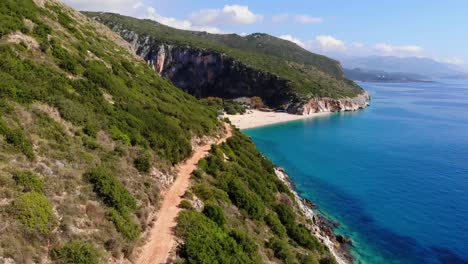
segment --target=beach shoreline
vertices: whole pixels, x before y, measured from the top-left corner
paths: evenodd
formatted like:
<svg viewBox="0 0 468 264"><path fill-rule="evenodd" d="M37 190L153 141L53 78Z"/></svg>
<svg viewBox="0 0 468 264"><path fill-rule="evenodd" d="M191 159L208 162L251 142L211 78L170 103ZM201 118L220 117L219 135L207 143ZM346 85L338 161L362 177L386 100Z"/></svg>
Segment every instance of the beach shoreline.
<svg viewBox="0 0 468 264"><path fill-rule="evenodd" d="M276 124L289 122L299 120L303 120L310 119L331 114L330 112L315 113L307 115L298 115L286 113L274 112L265 112L257 110L248 110L248 112L244 114L230 115L225 114L224 117L228 118L233 125L242 130L247 129L266 126Z"/></svg>

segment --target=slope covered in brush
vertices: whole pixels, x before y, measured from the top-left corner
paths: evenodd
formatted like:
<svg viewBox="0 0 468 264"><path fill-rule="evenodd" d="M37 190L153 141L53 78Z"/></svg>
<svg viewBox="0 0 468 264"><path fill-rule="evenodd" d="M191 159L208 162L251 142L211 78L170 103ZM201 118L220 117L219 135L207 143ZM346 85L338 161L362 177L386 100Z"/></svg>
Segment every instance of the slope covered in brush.
<svg viewBox="0 0 468 264"><path fill-rule="evenodd" d="M256 33L244 37L234 34L221 35L175 29L150 20L143 20L110 13L85 12L85 14L105 24L119 33L131 31L141 36L148 36L151 40L169 45L186 46L222 53L256 69L276 75L292 84L292 88L303 97L330 97L334 98L353 97L363 92L363 89L344 77L340 64L336 61L323 56L312 53L291 42L265 34Z"/></svg>
<svg viewBox="0 0 468 264"><path fill-rule="evenodd" d="M93 261L112 254L116 257L131 254L133 246L147 226L150 214L158 205L160 184L155 176L169 173L171 166L191 155L193 138L214 133L217 127L216 112L202 105L193 97L176 88L168 81L153 74L143 61L132 54L124 40L105 27L56 1L50 0L1 0L0 5L0 220L0 257L13 259L18 263L41 262L49 257L65 263L75 262L81 256L91 256Z"/></svg>

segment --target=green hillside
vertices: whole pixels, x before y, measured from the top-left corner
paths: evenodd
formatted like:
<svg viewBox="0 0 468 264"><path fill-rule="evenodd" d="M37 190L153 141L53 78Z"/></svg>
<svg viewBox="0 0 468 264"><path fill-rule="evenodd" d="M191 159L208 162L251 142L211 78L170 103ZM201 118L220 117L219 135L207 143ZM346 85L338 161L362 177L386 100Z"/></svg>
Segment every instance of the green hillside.
<svg viewBox="0 0 468 264"><path fill-rule="evenodd" d="M188 157L192 151L191 142L192 138L216 133L218 123L215 110L205 107L194 98L175 87L168 81L153 74L143 61L135 58L125 46L117 45L115 41L125 42L105 27L55 1L46 1L42 9L31 0L2 0L0 4L0 218L0 256L13 258L18 263L28 263L41 259L52 247L57 249L57 258L67 250L66 246L75 247L73 241L91 241L93 250L112 253L117 256L130 255L133 247L146 227L149 214L159 205L159 184L154 177L147 176L152 165L166 173L174 164ZM86 248L89 244L76 242Z"/></svg>
<svg viewBox="0 0 468 264"><path fill-rule="evenodd" d="M112 28L117 27L124 30L136 32L139 36L149 36L158 42L176 45L189 46L223 53L257 69L271 73L291 82L294 89L301 95L305 97L327 96L335 98L356 96L364 91L359 86L344 77L341 67L337 61L310 52L291 42L265 34L256 33L244 37L234 34L221 35L175 29L150 20L143 20L111 13L85 12L89 17L93 17Z"/></svg>
<svg viewBox="0 0 468 264"><path fill-rule="evenodd" d="M143 234L151 228L153 216L158 210L166 178L174 175L175 165L191 155L193 141L218 135L222 129L215 109L205 105L154 73L143 60L133 54L124 40L104 26L54 0L1 0L0 6L0 263L125 263L134 259L135 249L145 243ZM188 210L180 215L177 231L184 244L180 262L197 263L222 257L218 263L253 263L270 260L290 263L333 263L330 253L307 230L309 224L297 210L285 186L274 177L272 163L264 158L246 136L236 130L235 136L218 148L213 148L211 156L202 162L193 179L193 193L206 203L203 212ZM289 201L290 208L286 209L284 203Z"/></svg>

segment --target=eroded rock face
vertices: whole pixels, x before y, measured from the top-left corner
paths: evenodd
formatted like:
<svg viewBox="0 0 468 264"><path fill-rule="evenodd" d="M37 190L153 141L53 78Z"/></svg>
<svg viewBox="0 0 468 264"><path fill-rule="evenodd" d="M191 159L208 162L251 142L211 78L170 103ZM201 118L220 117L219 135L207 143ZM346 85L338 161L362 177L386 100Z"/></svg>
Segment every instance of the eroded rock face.
<svg viewBox="0 0 468 264"><path fill-rule="evenodd" d="M136 54L143 58L156 73L168 78L177 86L189 93L199 98L212 96L230 99L257 96L261 97L266 105L273 108L283 108L289 113L305 115L320 112L353 111L368 106L369 95L365 93L353 98L334 99L330 98L315 98L308 100L299 97L289 82L275 75L255 69L221 53L182 45L170 45L147 36L140 36L134 32L126 30L117 25L113 25L112 29L130 43Z"/></svg>
<svg viewBox="0 0 468 264"><path fill-rule="evenodd" d="M291 107L288 110L294 113L306 115L314 113L327 112L332 112L355 111L367 107L369 104L370 98L369 94L366 92L364 93L352 98L348 98L336 99L326 97L322 98L314 98L310 100L303 104L300 104L296 107Z"/></svg>
<svg viewBox="0 0 468 264"><path fill-rule="evenodd" d="M203 97L212 96L227 98L249 97L258 96L262 98L267 105L276 107L286 105L294 99L295 95L290 87L288 82L274 75L256 70L222 54L199 49L161 44L153 44L151 48L146 48L140 45L136 47L137 54L143 57L152 68L156 72L172 80L173 83L187 92L199 98Z"/></svg>

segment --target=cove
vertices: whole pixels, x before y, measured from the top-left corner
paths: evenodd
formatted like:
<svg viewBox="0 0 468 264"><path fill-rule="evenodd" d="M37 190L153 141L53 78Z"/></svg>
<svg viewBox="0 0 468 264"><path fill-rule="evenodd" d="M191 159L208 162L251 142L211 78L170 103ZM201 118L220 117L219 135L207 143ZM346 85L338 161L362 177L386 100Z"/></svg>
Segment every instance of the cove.
<svg viewBox="0 0 468 264"><path fill-rule="evenodd" d="M337 232L353 238L352 252L356 259L356 263L468 263L468 82L442 80L429 83L388 83L384 84L366 83L361 84L372 96L371 107L362 111L331 114L327 116L264 127L244 130L253 140L261 151L278 165L286 169L301 196L309 199L318 205L320 213L340 223Z"/></svg>

